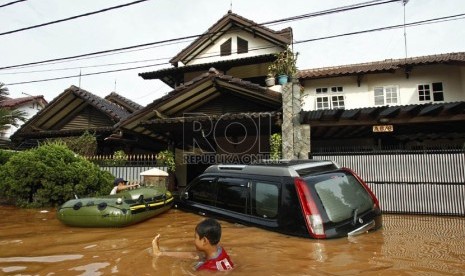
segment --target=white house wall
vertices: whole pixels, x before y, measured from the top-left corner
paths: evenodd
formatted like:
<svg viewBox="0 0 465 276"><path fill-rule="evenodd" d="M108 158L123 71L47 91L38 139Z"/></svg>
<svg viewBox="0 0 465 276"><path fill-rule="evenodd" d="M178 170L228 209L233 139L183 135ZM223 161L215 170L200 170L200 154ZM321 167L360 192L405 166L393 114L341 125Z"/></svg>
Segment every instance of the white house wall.
<svg viewBox="0 0 465 276"><path fill-rule="evenodd" d="M282 51L283 50L271 44L271 43L263 39L256 37L249 33L241 30L238 30L230 33L226 33L203 51L194 59L185 65L190 65L208 63L220 61L225 60L230 60L234 59L250 57L267 54L274 53ZM243 39L248 41L248 52L246 53L237 54L237 38L238 36ZM220 56L220 46L230 38L232 39L231 51L231 55L224 56Z"/></svg>
<svg viewBox="0 0 465 276"><path fill-rule="evenodd" d="M305 88L303 96L303 110L316 110L316 88L326 87L329 89L332 87L343 86L343 91L340 95L344 95L344 101L345 109L351 109L369 107L375 106L374 99L374 88L382 86L397 86L399 91L398 96L398 105L419 104L428 103L424 101L420 102L418 96L417 85L438 82L442 82L444 91L444 102L465 101L465 68L457 66L443 65L433 65L429 66L424 66L414 67L408 79L404 71L398 70L394 73L370 74L363 75L359 88L356 76L351 76L306 80L303 84ZM337 94L329 92L323 96L330 96Z"/></svg>

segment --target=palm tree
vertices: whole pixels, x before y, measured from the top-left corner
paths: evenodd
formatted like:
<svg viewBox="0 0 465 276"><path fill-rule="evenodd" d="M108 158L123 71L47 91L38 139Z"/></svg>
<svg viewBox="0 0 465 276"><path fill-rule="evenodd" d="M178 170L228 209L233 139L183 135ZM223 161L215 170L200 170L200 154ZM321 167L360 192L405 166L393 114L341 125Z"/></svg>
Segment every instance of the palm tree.
<svg viewBox="0 0 465 276"><path fill-rule="evenodd" d="M7 108L1 107L0 108L0 132L9 129L11 125L12 126L18 127L20 121L24 122L27 118L26 119L27 114L25 112L18 110L12 110ZM0 101L5 100L8 95L9 95L9 91L7 87L2 83L0 81Z"/></svg>
<svg viewBox="0 0 465 276"><path fill-rule="evenodd" d="M9 96L9 90L5 85L4 83L0 82L0 100L3 100L8 94Z"/></svg>

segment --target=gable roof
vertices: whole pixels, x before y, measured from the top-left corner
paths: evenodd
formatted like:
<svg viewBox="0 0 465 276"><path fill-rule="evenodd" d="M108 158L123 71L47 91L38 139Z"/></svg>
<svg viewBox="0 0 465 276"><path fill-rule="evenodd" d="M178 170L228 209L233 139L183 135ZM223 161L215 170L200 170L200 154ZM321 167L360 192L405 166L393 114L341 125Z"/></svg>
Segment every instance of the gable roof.
<svg viewBox="0 0 465 276"><path fill-rule="evenodd" d="M364 74L371 73L376 73L393 72L398 69L409 69L409 67L421 65L442 64L465 65L465 52L459 52L455 53L449 53L443 54L422 56L409 58L397 59L389 59L382 61L347 65L300 70L296 76L300 79L316 79L320 78L333 77Z"/></svg>
<svg viewBox="0 0 465 276"><path fill-rule="evenodd" d="M104 98L104 99L116 104L122 107L131 113L144 108L143 106L133 101L122 96L115 92L111 92L111 93Z"/></svg>
<svg viewBox="0 0 465 276"><path fill-rule="evenodd" d="M22 105L32 102L38 102L43 104L44 105L48 104L47 103L47 102L42 95L38 95L40 96L32 96L17 98L6 98L2 100L0 100L0 107L7 108L16 108Z"/></svg>
<svg viewBox="0 0 465 276"><path fill-rule="evenodd" d="M281 93L270 90L254 83L219 73L216 69L212 68L207 72L202 74L190 81L176 88L166 95L154 101L141 110L137 111L124 120L115 125L115 128L124 129L148 135L159 138L156 134L150 132L143 124L148 121L156 119L175 117L182 113L191 111L219 97L224 93L230 93L236 96L245 98L249 101L253 101L264 106L269 106L269 110L276 110L281 109L282 102L281 97Z"/></svg>
<svg viewBox="0 0 465 276"><path fill-rule="evenodd" d="M200 52L207 47L226 32L226 31L234 26L243 29L252 33L256 36L272 42L273 44L280 45L284 48L292 42L292 28L286 28L279 31L275 31L261 25L253 21L228 11L228 13L221 18L204 33L169 61L175 66L180 61L186 64L196 56Z"/></svg>
<svg viewBox="0 0 465 276"><path fill-rule="evenodd" d="M26 137L31 135L35 136L39 133L43 136L63 136L67 134L71 134L75 135L80 132L91 129L96 130L103 130L107 131L113 128L114 124L130 115L128 111L116 104L101 98L85 90L79 88L75 86L71 86L53 100L35 115L27 121L13 134L12 139L19 137ZM96 119L94 115L100 115L103 119L98 122L99 127L90 127L84 128L77 126L72 129L61 130L60 125L66 122L65 117L68 121L87 108L93 109L92 119Z"/></svg>

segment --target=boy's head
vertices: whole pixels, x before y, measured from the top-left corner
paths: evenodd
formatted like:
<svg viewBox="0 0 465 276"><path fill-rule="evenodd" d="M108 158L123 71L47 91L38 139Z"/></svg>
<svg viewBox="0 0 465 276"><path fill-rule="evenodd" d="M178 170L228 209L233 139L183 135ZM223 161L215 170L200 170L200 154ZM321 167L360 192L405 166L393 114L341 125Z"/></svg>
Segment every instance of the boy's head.
<svg viewBox="0 0 465 276"><path fill-rule="evenodd" d="M199 237L199 239L201 239L205 237L209 242L211 245L215 245L219 243L221 236L221 225L216 220L211 218L207 218L201 222L196 226L195 231Z"/></svg>

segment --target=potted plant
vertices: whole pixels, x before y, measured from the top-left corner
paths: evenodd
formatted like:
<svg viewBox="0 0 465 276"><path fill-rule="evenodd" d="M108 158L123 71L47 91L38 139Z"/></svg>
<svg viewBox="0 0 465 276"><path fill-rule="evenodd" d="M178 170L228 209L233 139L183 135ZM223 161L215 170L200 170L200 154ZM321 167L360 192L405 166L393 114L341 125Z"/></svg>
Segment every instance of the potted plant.
<svg viewBox="0 0 465 276"><path fill-rule="evenodd" d="M298 53L294 54L292 50L288 46L285 51L276 54L276 59L273 63L269 65L268 70L269 74L273 75L278 77L278 83L283 84L287 83L288 78L292 78L297 71L296 62Z"/></svg>
<svg viewBox="0 0 465 276"><path fill-rule="evenodd" d="M268 72L267 77L265 80L266 85L269 87L274 86L275 84L275 76L273 74L269 73Z"/></svg>

